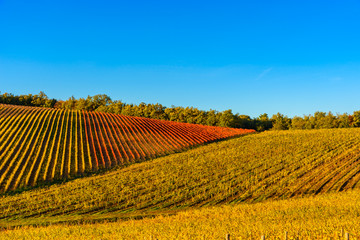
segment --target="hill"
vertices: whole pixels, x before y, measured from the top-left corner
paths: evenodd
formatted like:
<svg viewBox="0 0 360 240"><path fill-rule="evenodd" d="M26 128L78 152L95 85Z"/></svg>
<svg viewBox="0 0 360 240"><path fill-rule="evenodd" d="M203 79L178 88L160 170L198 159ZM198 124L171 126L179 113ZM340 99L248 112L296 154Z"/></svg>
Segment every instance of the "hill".
<svg viewBox="0 0 360 240"><path fill-rule="evenodd" d="M42 227L23 227L15 230L5 231L0 231L0 238L4 240L23 239L99 239L167 239L225 239L226 234L230 234L230 239L261 239L262 234L268 239L285 239L285 231L288 239L346 239L344 234L349 233L350 239L358 239L360 235L360 195L358 190L326 194L319 196L314 196L303 198L296 198L277 201L269 201L253 204L224 205L220 206L186 210L172 216L161 216L146 219L87 224L65 224Z"/></svg>
<svg viewBox="0 0 360 240"><path fill-rule="evenodd" d="M87 173L119 166L123 166L187 149L194 146L238 135L254 132L253 130L248 130L206 126L127 116L94 112L61 110L45 108L17 106L11 105L0 105L0 192L4 192L38 184L67 179Z"/></svg>
<svg viewBox="0 0 360 240"><path fill-rule="evenodd" d="M285 199L294 197L359 188L360 173L359 156L360 129L334 129L330 130L289 131L269 132L244 136L203 146L184 152L170 155L91 177L83 178L62 184L58 184L42 189L31 190L12 196L4 196L0 202L0 225L13 225L81 221L93 221L101 219L118 219L139 218L161 214L173 214L181 210L225 204L260 202L266 200Z"/></svg>

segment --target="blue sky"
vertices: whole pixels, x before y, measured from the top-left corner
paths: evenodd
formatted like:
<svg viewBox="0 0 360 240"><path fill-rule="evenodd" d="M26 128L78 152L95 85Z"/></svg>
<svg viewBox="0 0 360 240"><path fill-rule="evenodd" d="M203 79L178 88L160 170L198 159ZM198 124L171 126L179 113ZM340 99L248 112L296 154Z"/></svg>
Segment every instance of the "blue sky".
<svg viewBox="0 0 360 240"><path fill-rule="evenodd" d="M80 97L103 93L127 103L160 103L166 106L192 106L205 110L213 109L220 110L232 109L234 113L246 114L255 117L265 112L270 115L280 112L289 116L309 114L318 110L336 113L352 112L360 109L358 89L360 89L360 1L225 1L79 1L32 1L0 0L0 91L21 94L44 92L51 98L66 99L71 96Z"/></svg>

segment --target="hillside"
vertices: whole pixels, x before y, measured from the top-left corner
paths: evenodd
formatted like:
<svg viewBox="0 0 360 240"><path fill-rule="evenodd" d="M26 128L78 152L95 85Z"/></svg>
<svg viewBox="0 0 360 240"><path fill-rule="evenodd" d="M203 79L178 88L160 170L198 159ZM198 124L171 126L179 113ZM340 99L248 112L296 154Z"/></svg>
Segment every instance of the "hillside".
<svg viewBox="0 0 360 240"><path fill-rule="evenodd" d="M156 239L160 240L181 239L205 239L214 240L225 239L226 234L230 234L230 239L252 239L259 240L263 234L268 239L283 239L287 231L287 239L336 239L341 240L346 239L344 234L349 233L350 239L360 239L360 194L359 190L327 194L319 196L273 201L251 204L226 205L183 211L173 216L161 216L146 219L87 224L66 224L43 227L23 227L15 230L5 231L0 231L0 238L4 240L23 239L52 239L56 240L81 239Z"/></svg>
<svg viewBox="0 0 360 240"><path fill-rule="evenodd" d="M29 186L35 186L39 183L47 183L71 178L103 169L107 169L117 166L123 166L187 149L193 146L255 131L248 130L206 126L127 116L94 112L59 110L55 109L6 105L0 105L0 193Z"/></svg>
<svg viewBox="0 0 360 240"><path fill-rule="evenodd" d="M72 221L87 221L101 219L136 218L161 214L172 214L185 209L247 202L252 203L266 200L285 199L299 196L342 191L359 187L360 174L359 155L360 129L333 129L324 130L264 132L259 134L248 135L199 147L185 152L170 155L99 175L75 180L67 183L54 185L47 188L27 191L13 196L4 196L0 202L0 225L10 225Z"/></svg>

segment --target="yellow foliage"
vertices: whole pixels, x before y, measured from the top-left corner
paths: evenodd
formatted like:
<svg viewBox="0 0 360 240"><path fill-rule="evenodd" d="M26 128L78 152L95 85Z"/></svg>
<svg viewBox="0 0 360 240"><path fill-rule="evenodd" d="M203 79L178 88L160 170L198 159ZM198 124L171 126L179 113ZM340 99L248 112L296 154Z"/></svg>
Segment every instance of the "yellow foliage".
<svg viewBox="0 0 360 240"><path fill-rule="evenodd" d="M172 216L161 216L139 220L133 220L91 224L69 225L54 225L46 227L22 227L15 230L8 230L0 232L1 239L89 239L164 239L168 240L175 239L224 239L228 232L232 239L260 239L261 235L265 235L267 239L284 239L285 230L289 239L344 239L341 233L349 232L351 239L357 239L360 235L360 192L355 190L342 193L333 193L315 197L297 198L287 200L271 201L253 204L240 204L232 206L226 205L219 207L213 207L184 211Z"/></svg>

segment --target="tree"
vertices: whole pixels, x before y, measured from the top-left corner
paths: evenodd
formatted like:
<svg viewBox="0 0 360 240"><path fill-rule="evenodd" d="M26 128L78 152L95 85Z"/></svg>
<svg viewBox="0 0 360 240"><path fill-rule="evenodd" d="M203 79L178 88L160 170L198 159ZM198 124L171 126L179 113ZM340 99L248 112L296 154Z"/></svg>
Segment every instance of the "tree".
<svg viewBox="0 0 360 240"><path fill-rule="evenodd" d="M112 101L110 97L105 94L98 94L98 95L91 96L93 97L88 96L86 100L88 101L88 103L87 110L92 111L96 110L98 107L103 106L107 106L112 103Z"/></svg>
<svg viewBox="0 0 360 240"><path fill-rule="evenodd" d="M360 127L360 111L354 111L353 114L353 119L352 126L356 127Z"/></svg>
<svg viewBox="0 0 360 240"><path fill-rule="evenodd" d="M121 114L129 116L134 116L134 112L133 105L131 104L126 105L123 109L122 107L122 111Z"/></svg>
<svg viewBox="0 0 360 240"><path fill-rule="evenodd" d="M70 97L69 99L63 103L62 108L64 109L71 110L75 109L76 104L77 102L75 98L74 97L74 96Z"/></svg>
<svg viewBox="0 0 360 240"><path fill-rule="evenodd" d="M264 131L272 128L272 122L269 118L267 113L263 113L256 119L255 120L255 127L257 131Z"/></svg>
<svg viewBox="0 0 360 240"><path fill-rule="evenodd" d="M167 120L174 121L178 121L179 117L179 111L177 107L173 106L170 108L166 108L164 111L166 115Z"/></svg>
<svg viewBox="0 0 360 240"><path fill-rule="evenodd" d="M338 127L338 123L336 117L330 111L327 115L325 112L316 111L318 112L315 112L314 116L312 119L314 123L314 127L317 129L334 128Z"/></svg>
<svg viewBox="0 0 360 240"><path fill-rule="evenodd" d="M235 114L234 118L234 122L233 127L238 128L243 128L247 129L252 127L253 122L249 115L243 115Z"/></svg>
<svg viewBox="0 0 360 240"><path fill-rule="evenodd" d="M291 119L286 116L282 115L284 114L277 113L276 115L273 115L271 119L273 127L272 126L272 130L285 130L289 129L289 128L291 124Z"/></svg>
<svg viewBox="0 0 360 240"><path fill-rule="evenodd" d="M351 119L347 113L346 113L339 115L339 114L337 115L338 123L338 127L341 128L347 128L351 127L351 124L350 119Z"/></svg>
<svg viewBox="0 0 360 240"><path fill-rule="evenodd" d="M164 111L165 107L158 103L154 105L153 104L153 108L150 115L150 118L157 119L165 119L165 113Z"/></svg>
<svg viewBox="0 0 360 240"><path fill-rule="evenodd" d="M226 127L233 127L235 121L234 116L232 112L232 110L228 109L230 110L226 110L221 113L219 121L219 126Z"/></svg>
<svg viewBox="0 0 360 240"><path fill-rule="evenodd" d="M124 109L125 104L120 101L121 100L115 100L117 101L113 101L113 103L109 105L108 110L109 112L117 114L121 114L123 107Z"/></svg>
<svg viewBox="0 0 360 240"><path fill-rule="evenodd" d="M206 113L206 118L205 125L214 126L216 126L217 122L216 121L216 116L217 112L215 110L211 110Z"/></svg>
<svg viewBox="0 0 360 240"><path fill-rule="evenodd" d="M306 120L303 118L296 116L292 118L291 123L291 129L306 129Z"/></svg>

